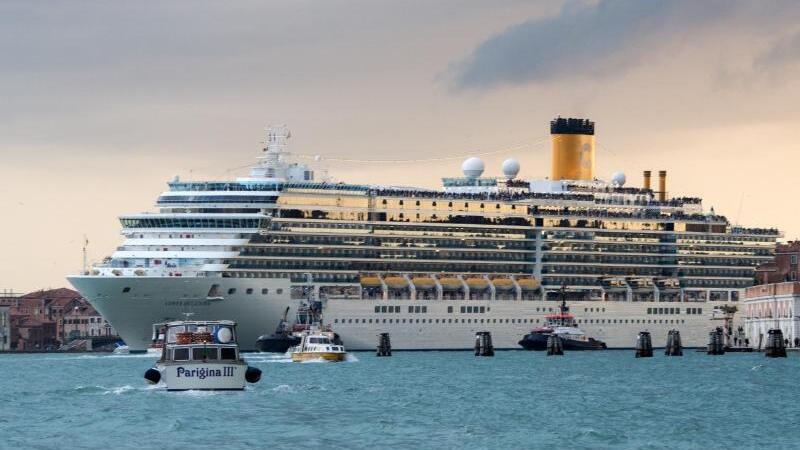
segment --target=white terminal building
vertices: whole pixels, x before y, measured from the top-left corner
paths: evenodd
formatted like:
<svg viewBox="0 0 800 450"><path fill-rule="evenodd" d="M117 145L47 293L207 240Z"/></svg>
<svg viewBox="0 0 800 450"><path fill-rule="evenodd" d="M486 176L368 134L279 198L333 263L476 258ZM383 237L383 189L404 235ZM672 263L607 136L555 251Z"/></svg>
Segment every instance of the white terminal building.
<svg viewBox="0 0 800 450"><path fill-rule="evenodd" d="M800 347L800 317L798 313L800 309L800 282L785 282L753 286L746 290L744 305L744 322L745 332L752 346L762 348L766 344L767 334L770 329L780 329L784 337L789 343L789 347Z"/></svg>

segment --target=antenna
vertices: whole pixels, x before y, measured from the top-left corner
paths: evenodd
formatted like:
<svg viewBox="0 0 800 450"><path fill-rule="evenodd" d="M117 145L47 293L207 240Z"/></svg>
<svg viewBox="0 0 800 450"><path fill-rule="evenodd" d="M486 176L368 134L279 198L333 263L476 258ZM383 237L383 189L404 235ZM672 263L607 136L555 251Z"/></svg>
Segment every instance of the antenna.
<svg viewBox="0 0 800 450"><path fill-rule="evenodd" d="M86 274L87 270L87 247L89 243L87 236L84 234L83 238L82 257L82 273Z"/></svg>

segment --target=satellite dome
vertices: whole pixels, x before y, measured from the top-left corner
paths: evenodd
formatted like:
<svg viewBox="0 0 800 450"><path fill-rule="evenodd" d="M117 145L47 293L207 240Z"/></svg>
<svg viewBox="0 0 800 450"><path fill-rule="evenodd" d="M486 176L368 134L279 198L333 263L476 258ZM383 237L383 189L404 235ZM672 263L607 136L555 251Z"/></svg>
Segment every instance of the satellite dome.
<svg viewBox="0 0 800 450"><path fill-rule="evenodd" d="M502 171L505 177L509 180L514 179L520 171L520 164L515 158L510 158L505 160L502 164Z"/></svg>
<svg viewBox="0 0 800 450"><path fill-rule="evenodd" d="M622 172L614 172L611 177L611 181L614 186L620 187L624 186L624 185L626 181L626 177L624 173Z"/></svg>
<svg viewBox="0 0 800 450"><path fill-rule="evenodd" d="M469 178L477 178L481 176L483 172L485 167L484 162L480 158L476 157L471 157L462 162L462 171L465 176Z"/></svg>

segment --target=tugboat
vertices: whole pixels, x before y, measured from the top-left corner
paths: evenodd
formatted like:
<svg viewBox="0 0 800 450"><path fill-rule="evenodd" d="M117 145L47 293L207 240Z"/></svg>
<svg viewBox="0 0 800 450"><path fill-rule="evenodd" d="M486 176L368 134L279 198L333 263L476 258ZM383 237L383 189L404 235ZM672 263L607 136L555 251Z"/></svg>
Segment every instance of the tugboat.
<svg viewBox="0 0 800 450"><path fill-rule="evenodd" d="M565 289L562 287L562 299L559 313L547 315L545 325L534 329L521 340L517 343L526 350L534 350L541 351L546 350L548 337L552 334L556 334L561 338L563 349L567 351L582 350L603 350L607 348L606 343L587 336L577 325L574 316L569 313L569 309L565 301Z"/></svg>
<svg viewBox="0 0 800 450"><path fill-rule="evenodd" d="M289 350L293 362L301 362L313 360L320 360L335 362L340 362L345 360L347 355L344 346L334 342L334 333L329 330L320 329L315 326L308 331L302 334L300 344Z"/></svg>
<svg viewBox="0 0 800 450"><path fill-rule="evenodd" d="M256 343L256 348L261 352L285 353L291 348L300 345L302 336L311 329L314 324L322 323L322 302L309 297L308 299L300 304L297 310L295 322L291 328L288 327L287 316L290 309L288 306L274 333L270 335L263 335L259 337ZM328 330L331 334L330 338L335 345L343 345L339 335Z"/></svg>
<svg viewBox="0 0 800 450"><path fill-rule="evenodd" d="M256 347L258 351L263 352L286 353L288 349L299 344L301 339L290 330L287 320L287 315L291 307L287 307L282 318L279 323L274 333L270 335L263 335L258 338L256 342ZM298 324L299 322L301 311L299 308L298 313Z"/></svg>
<svg viewBox="0 0 800 450"><path fill-rule="evenodd" d="M261 370L247 365L240 355L236 337L236 322L221 320L223 321L177 321L164 324L165 338L162 355L153 368L147 370L144 376L150 383L155 384L163 381L168 391L197 390L243 390L246 383L255 383L260 380Z"/></svg>

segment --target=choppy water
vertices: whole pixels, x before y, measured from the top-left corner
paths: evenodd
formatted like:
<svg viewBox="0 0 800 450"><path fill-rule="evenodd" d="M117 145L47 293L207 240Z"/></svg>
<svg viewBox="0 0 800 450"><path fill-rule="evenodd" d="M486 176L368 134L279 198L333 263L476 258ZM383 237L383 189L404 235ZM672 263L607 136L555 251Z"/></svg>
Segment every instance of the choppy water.
<svg viewBox="0 0 800 450"><path fill-rule="evenodd" d="M800 354L784 359L768 359L760 354L735 354L713 357L688 351L685 357L634 359L632 351L611 351L599 353L571 353L563 357L546 357L542 352L499 352L494 358L477 358L466 352L395 353L391 358L376 358L372 353L357 353L349 363L293 364L283 357L250 353L247 362L264 370L262 381L242 392L195 392L173 393L148 386L142 376L154 359L144 355L0 355L0 448L116 448L121 449L336 448L435 448L439 449L614 448L679 449L688 448L800 448L800 417L798 407Z"/></svg>

